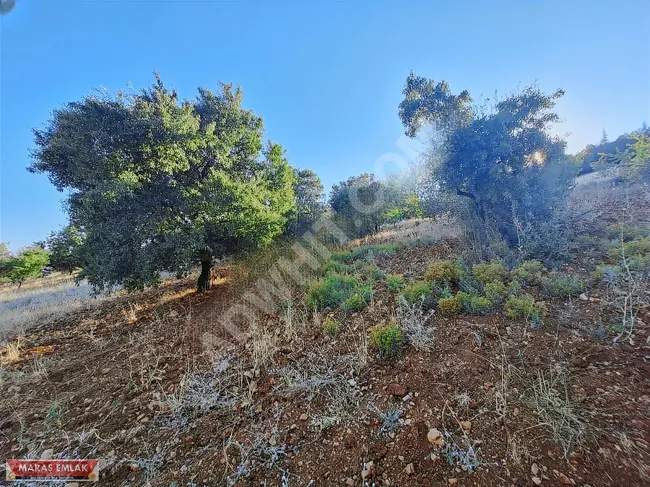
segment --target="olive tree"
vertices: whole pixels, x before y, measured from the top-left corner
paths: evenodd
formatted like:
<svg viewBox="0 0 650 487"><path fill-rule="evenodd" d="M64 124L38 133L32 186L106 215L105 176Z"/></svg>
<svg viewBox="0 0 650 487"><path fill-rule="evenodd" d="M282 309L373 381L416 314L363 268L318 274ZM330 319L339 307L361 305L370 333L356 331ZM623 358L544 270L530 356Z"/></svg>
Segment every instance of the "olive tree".
<svg viewBox="0 0 650 487"><path fill-rule="evenodd" d="M566 164L565 142L550 135L550 126L560 119L553 110L557 99L563 95L561 89L549 95L532 86L506 97L486 109L475 106L467 90L455 96L444 81L439 83L411 74L407 79L404 90L404 99L399 106L399 114L408 135L413 137L425 126L433 126L436 131L438 145L436 153L431 162L436 191L452 192L468 201L479 221L494 223L503 239L512 246L520 244L522 229L548 222L557 210L563 206L568 190L574 182L573 169Z"/></svg>

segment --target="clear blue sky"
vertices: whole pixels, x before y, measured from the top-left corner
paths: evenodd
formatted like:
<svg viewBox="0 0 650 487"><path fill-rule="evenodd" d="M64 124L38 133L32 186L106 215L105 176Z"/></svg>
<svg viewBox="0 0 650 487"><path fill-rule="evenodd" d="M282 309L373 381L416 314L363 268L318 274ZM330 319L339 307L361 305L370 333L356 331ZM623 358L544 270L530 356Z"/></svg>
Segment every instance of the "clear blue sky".
<svg viewBox="0 0 650 487"><path fill-rule="evenodd" d="M17 0L15 10L0 18L1 60L1 177L0 240L9 241L14 250L43 238L66 221L60 202L62 198L44 177L26 172L32 140L31 127L43 127L53 109L88 94L92 88L102 86L114 92L130 83L138 90L152 82L154 68L184 97L194 97L197 85L216 89L218 80L237 83L244 88L245 104L264 117L268 136L285 147L292 165L316 170L329 190L332 183L372 169L377 158L387 152L399 152L394 143L403 132L397 113L403 83L410 70L429 77L448 80L453 90L468 89L474 97L502 94L535 82L544 90L565 89L566 95L557 109L565 120L558 132L567 134L571 153L599 140L604 127L611 138L650 121L650 1L511 1L351 2L235 2L199 1Z"/></svg>

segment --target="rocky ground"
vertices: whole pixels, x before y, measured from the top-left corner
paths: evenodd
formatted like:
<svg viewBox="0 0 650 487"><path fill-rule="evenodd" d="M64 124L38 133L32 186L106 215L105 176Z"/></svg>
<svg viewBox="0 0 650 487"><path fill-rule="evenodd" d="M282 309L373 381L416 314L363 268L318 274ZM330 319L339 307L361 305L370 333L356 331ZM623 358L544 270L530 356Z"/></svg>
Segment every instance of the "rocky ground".
<svg viewBox="0 0 650 487"><path fill-rule="evenodd" d="M537 329L499 313L488 316L430 317L428 324L436 327L434 348L427 352L408 345L396 359L382 360L368 343L368 328L395 320L396 294L378 280L371 305L359 312L331 310L311 314L301 304L303 291L296 288L291 306L283 305L251 332L248 340L216 357L204 344L206 334L219 334L218 315L244 291L225 278L205 294L194 293L192 281L170 281L157 290L101 302L40 325L5 344L1 371L0 426L0 456L4 458L102 458L101 486L277 485L282 486L529 486L650 486L650 313L642 314L631 336L613 346L610 334L597 334L593 324L606 313L595 291L573 300L549 299L549 314L543 326ZM445 238L435 243L415 242L390 255L377 256L375 263L380 269L416 280L433 260L456 256L459 243ZM327 318L341 325L334 333L323 332Z"/></svg>

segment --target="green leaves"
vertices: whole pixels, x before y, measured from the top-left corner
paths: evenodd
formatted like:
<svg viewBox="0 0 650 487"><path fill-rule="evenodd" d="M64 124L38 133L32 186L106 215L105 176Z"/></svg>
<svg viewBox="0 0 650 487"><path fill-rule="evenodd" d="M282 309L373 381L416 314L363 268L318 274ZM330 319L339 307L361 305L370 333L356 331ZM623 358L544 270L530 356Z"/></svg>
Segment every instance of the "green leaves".
<svg viewBox="0 0 650 487"><path fill-rule="evenodd" d="M16 257L3 262L3 272L10 281L22 285L22 282L28 278L40 276L43 269L49 262L49 255L47 251L40 247L36 246L24 250Z"/></svg>
<svg viewBox="0 0 650 487"><path fill-rule="evenodd" d="M264 245L284 231L288 216L295 206L294 175L281 146L270 142L264 147L262 119L242 106L242 91L224 83L219 93L201 89L195 101L180 101L176 92L166 88L158 75L150 88L129 96L88 97L54 112L54 117L44 130L35 130L36 148L29 171L46 173L59 190L69 191L68 208L72 220L83 227L86 237L80 247L85 276L98 289L123 284L131 289L158 283L161 271L184 272L199 262Z"/></svg>

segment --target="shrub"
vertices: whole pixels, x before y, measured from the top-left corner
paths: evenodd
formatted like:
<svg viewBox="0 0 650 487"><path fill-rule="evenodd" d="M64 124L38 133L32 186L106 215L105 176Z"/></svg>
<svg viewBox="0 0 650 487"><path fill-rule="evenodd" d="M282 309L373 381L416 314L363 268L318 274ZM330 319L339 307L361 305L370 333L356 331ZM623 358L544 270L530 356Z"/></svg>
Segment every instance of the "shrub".
<svg viewBox="0 0 650 487"><path fill-rule="evenodd" d="M473 266L472 271L475 278L483 284L487 284L493 282L500 282L505 283L508 278L508 272L504 265L499 262L495 261L494 262L477 264Z"/></svg>
<svg viewBox="0 0 650 487"><path fill-rule="evenodd" d="M516 295L520 294L522 290L522 286L520 282L516 280L514 280L509 283L508 288L508 295L513 296L511 295Z"/></svg>
<svg viewBox="0 0 650 487"><path fill-rule="evenodd" d="M333 261L344 263L348 263L352 261L352 255L350 251L336 251L331 253L330 259Z"/></svg>
<svg viewBox="0 0 650 487"><path fill-rule="evenodd" d="M398 355L404 343L404 336L402 331L395 323L390 323L392 324L376 326L371 329L371 343L378 351L382 358L392 358Z"/></svg>
<svg viewBox="0 0 650 487"><path fill-rule="evenodd" d="M424 276L425 280L436 284L447 285L457 283L460 276L459 269L455 261L450 260L444 260L432 263Z"/></svg>
<svg viewBox="0 0 650 487"><path fill-rule="evenodd" d="M504 283L499 281L495 281L486 284L484 290L485 296L494 306L499 305L503 303L509 294L508 289Z"/></svg>
<svg viewBox="0 0 650 487"><path fill-rule="evenodd" d="M405 287L402 293L402 295L406 301L410 304L414 304L429 300L431 297L433 292L432 287L428 282L421 281L417 281Z"/></svg>
<svg viewBox="0 0 650 487"><path fill-rule="evenodd" d="M512 274L514 278L520 281L525 285L541 285L543 280L542 274L544 269L543 263L538 260L527 260L513 270Z"/></svg>
<svg viewBox="0 0 650 487"><path fill-rule="evenodd" d="M422 303L410 304L402 297L399 301L397 312L397 324L404 334L406 340L413 345L416 349L424 351L431 351L435 343L435 336L436 328L432 326L427 326L427 322L433 313L426 313Z"/></svg>
<svg viewBox="0 0 650 487"><path fill-rule="evenodd" d="M607 227L607 237L610 239L620 240L622 238L624 242L628 242L640 238L648 236L650 230L639 226L624 223L622 224L615 224Z"/></svg>
<svg viewBox="0 0 650 487"><path fill-rule="evenodd" d="M362 277L373 281L384 278L387 273L375 265L365 262L361 262L359 263L355 263L354 267L361 276Z"/></svg>
<svg viewBox="0 0 650 487"><path fill-rule="evenodd" d="M325 262L322 267L323 274L328 274L332 273L339 274L352 274L354 269L350 266L338 261L334 260L330 260Z"/></svg>
<svg viewBox="0 0 650 487"><path fill-rule="evenodd" d="M616 262L624 256L627 258L630 257L636 257L650 255L650 237L625 243L621 247L620 243L617 248L611 248L608 252L608 256L611 262Z"/></svg>
<svg viewBox="0 0 650 487"><path fill-rule="evenodd" d="M360 290L361 286L358 280L351 276L336 274L329 274L323 280L312 284L309 289L305 298L307 306L313 309L323 309L329 307L335 307L339 306Z"/></svg>
<svg viewBox="0 0 650 487"><path fill-rule="evenodd" d="M358 247L350 252L349 258L352 260L367 259L371 259L376 256L381 255L391 255L404 246L400 243L384 243L382 244L366 245Z"/></svg>
<svg viewBox="0 0 650 487"><path fill-rule="evenodd" d="M440 298L438 301L438 308L441 314L448 317L454 316L460 313L461 307L459 300L454 297L450 298Z"/></svg>
<svg viewBox="0 0 650 487"><path fill-rule="evenodd" d="M396 292L400 292L404 287L405 283L403 277L399 275L389 275L386 279L387 286L391 291Z"/></svg>
<svg viewBox="0 0 650 487"><path fill-rule="evenodd" d="M346 311L359 311L364 308L368 304L365 298L360 293L356 293L349 297L342 303L341 308Z"/></svg>
<svg viewBox="0 0 650 487"><path fill-rule="evenodd" d="M551 296L568 297L576 297L583 291L584 287L582 283L575 277L563 274L561 275L552 276L544 280L543 285L545 292Z"/></svg>
<svg viewBox="0 0 650 487"><path fill-rule="evenodd" d="M511 296L506 302L504 306L507 316L514 319L523 319L537 323L541 323L547 312L546 305L542 302L535 302L535 299L529 295L524 295L519 297L515 296Z"/></svg>
<svg viewBox="0 0 650 487"><path fill-rule="evenodd" d="M464 312L471 315L487 315L492 311L493 305L487 298L463 292L459 292L455 298L457 301L460 308Z"/></svg>
<svg viewBox="0 0 650 487"><path fill-rule="evenodd" d="M327 318L324 323L323 326L323 330L325 334L332 335L336 335L340 332L340 328L341 328L339 323L331 318Z"/></svg>

